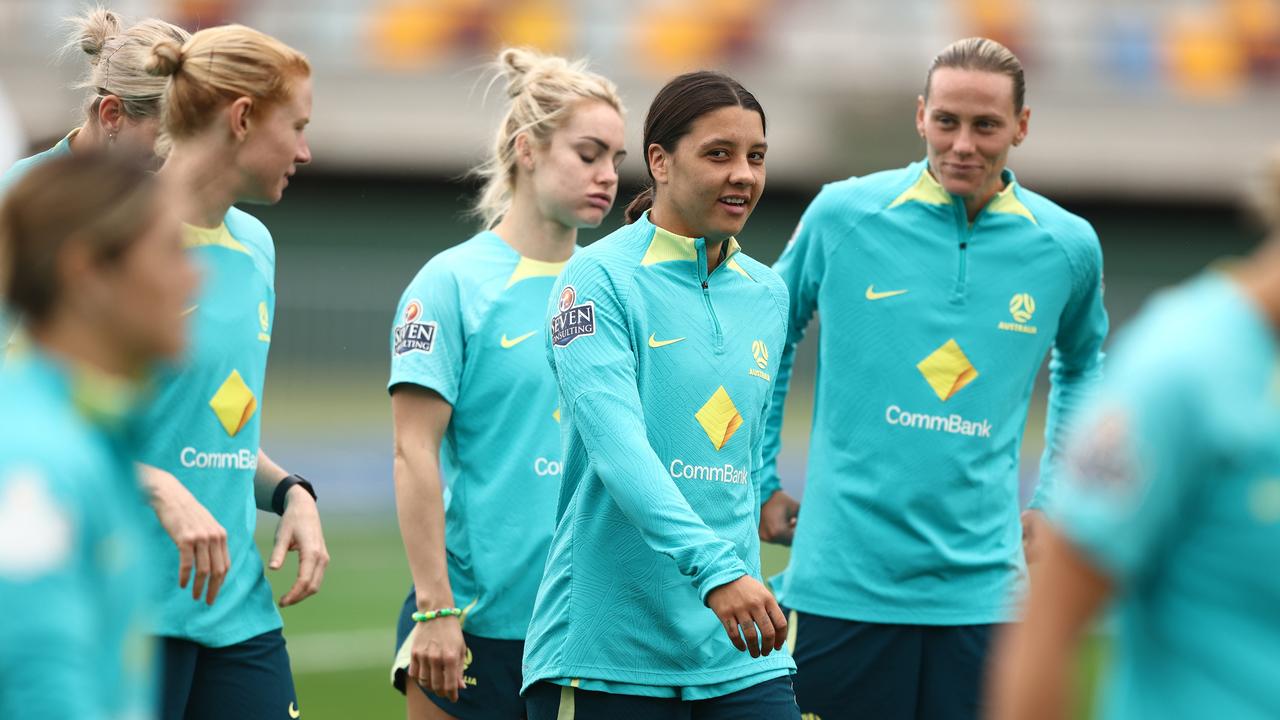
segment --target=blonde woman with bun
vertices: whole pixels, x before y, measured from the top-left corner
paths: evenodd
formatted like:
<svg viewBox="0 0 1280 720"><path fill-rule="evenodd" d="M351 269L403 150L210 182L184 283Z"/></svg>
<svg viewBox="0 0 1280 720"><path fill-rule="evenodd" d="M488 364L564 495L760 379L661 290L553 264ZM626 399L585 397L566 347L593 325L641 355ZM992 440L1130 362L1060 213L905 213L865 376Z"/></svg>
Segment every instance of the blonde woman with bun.
<svg viewBox="0 0 1280 720"><path fill-rule="evenodd" d="M153 46L160 41L183 42L190 36L185 30L159 19L150 18L128 27L116 12L99 7L67 21L73 28L63 52L82 52L88 59L88 70L74 88L87 91L84 122L50 149L15 163L0 179L0 192L35 165L58 156L95 150L122 151L149 164L154 161L165 80L151 75L145 69Z"/></svg>
<svg viewBox="0 0 1280 720"><path fill-rule="evenodd" d="M578 229L599 227L614 204L624 141L623 107L613 83L577 62L510 48L499 55L495 70L505 83L508 106L488 161L477 170L485 183L475 208L484 230L431 259L408 286L397 309L392 332L389 390L393 412L397 509L414 584L400 616L393 684L406 693L409 718L523 719L521 662L524 640L555 520L561 463L558 394L545 358L544 317L554 279L575 251Z"/></svg>
<svg viewBox="0 0 1280 720"><path fill-rule="evenodd" d="M304 134L311 114L311 70L305 56L274 38L240 25L203 29L183 44L168 40L156 44L146 70L167 80L162 129L172 146L160 176L172 184L179 198L186 245L204 269L201 291L189 310L194 343L181 369L163 381L145 422L141 455L148 487L191 495L224 532L225 542L174 547L174 529L162 514L146 528L154 554L161 559L155 590L159 606L152 629L164 641L163 718L297 718L299 711L278 613L253 538L258 509L282 515L268 566L279 570L288 551L299 552L298 579L279 601L283 608L318 592L328 560L313 488L307 481L280 468L259 448L263 387L275 305L273 241L265 226L233 203L272 204L280 200L289 177L312 157Z"/></svg>

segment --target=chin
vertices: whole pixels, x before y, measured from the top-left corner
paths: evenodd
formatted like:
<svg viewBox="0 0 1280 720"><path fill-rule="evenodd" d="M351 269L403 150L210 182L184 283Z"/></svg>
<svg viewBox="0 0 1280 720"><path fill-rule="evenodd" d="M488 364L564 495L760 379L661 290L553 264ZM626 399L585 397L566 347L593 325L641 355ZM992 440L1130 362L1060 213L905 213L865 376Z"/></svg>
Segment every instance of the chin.
<svg viewBox="0 0 1280 720"><path fill-rule="evenodd" d="M609 212L594 208L590 208L575 215L575 224L577 228L583 228L592 229L600 226Z"/></svg>

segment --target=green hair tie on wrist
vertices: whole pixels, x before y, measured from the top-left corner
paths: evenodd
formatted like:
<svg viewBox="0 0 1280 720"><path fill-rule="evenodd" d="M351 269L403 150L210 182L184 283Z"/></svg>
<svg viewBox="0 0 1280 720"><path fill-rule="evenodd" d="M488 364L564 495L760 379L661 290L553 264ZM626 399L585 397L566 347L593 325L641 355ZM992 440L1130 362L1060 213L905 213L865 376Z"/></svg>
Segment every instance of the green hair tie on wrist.
<svg viewBox="0 0 1280 720"><path fill-rule="evenodd" d="M460 616L463 614L462 610L456 607L450 608L442 608L437 610L424 612L414 612L411 617L414 622L427 622L440 617L455 616Z"/></svg>

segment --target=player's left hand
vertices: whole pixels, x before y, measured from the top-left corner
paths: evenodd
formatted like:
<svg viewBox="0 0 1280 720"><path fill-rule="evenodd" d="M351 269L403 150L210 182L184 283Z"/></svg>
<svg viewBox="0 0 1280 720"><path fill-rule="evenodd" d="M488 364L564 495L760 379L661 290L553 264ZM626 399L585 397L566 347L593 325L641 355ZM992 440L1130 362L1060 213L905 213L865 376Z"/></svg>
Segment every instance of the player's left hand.
<svg viewBox="0 0 1280 720"><path fill-rule="evenodd" d="M795 533L800 505L797 501L784 491L778 490L765 502L761 509L761 517L759 529L759 536L761 541L790 546Z"/></svg>
<svg viewBox="0 0 1280 720"><path fill-rule="evenodd" d="M1043 512L1039 510L1030 509L1023 512L1021 516L1022 532L1022 541L1025 559L1028 564L1035 563L1040 554L1040 545L1043 544L1044 526L1048 522Z"/></svg>
<svg viewBox="0 0 1280 720"><path fill-rule="evenodd" d="M289 591L279 599L280 607L289 607L319 592L330 557L324 541L319 513L314 499L303 487L291 487L286 496L285 511L277 528L275 541L268 567L273 571L281 568L288 552L297 551L299 556L297 579Z"/></svg>

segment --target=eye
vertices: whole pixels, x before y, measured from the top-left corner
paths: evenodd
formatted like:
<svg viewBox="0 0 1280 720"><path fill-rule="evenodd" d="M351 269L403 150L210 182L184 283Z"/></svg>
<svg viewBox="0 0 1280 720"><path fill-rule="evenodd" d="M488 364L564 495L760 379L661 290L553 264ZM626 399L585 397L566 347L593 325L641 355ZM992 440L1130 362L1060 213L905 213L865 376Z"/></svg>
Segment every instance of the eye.
<svg viewBox="0 0 1280 720"><path fill-rule="evenodd" d="M765 158L765 153L757 151L749 154L748 158L751 162L758 163L763 163Z"/></svg>
<svg viewBox="0 0 1280 720"><path fill-rule="evenodd" d="M935 120L938 124L944 126L949 127L954 124L955 121L954 118L947 116L938 116Z"/></svg>
<svg viewBox="0 0 1280 720"><path fill-rule="evenodd" d="M581 160L585 163L588 164L595 162L596 158L585 154L579 154Z"/></svg>

